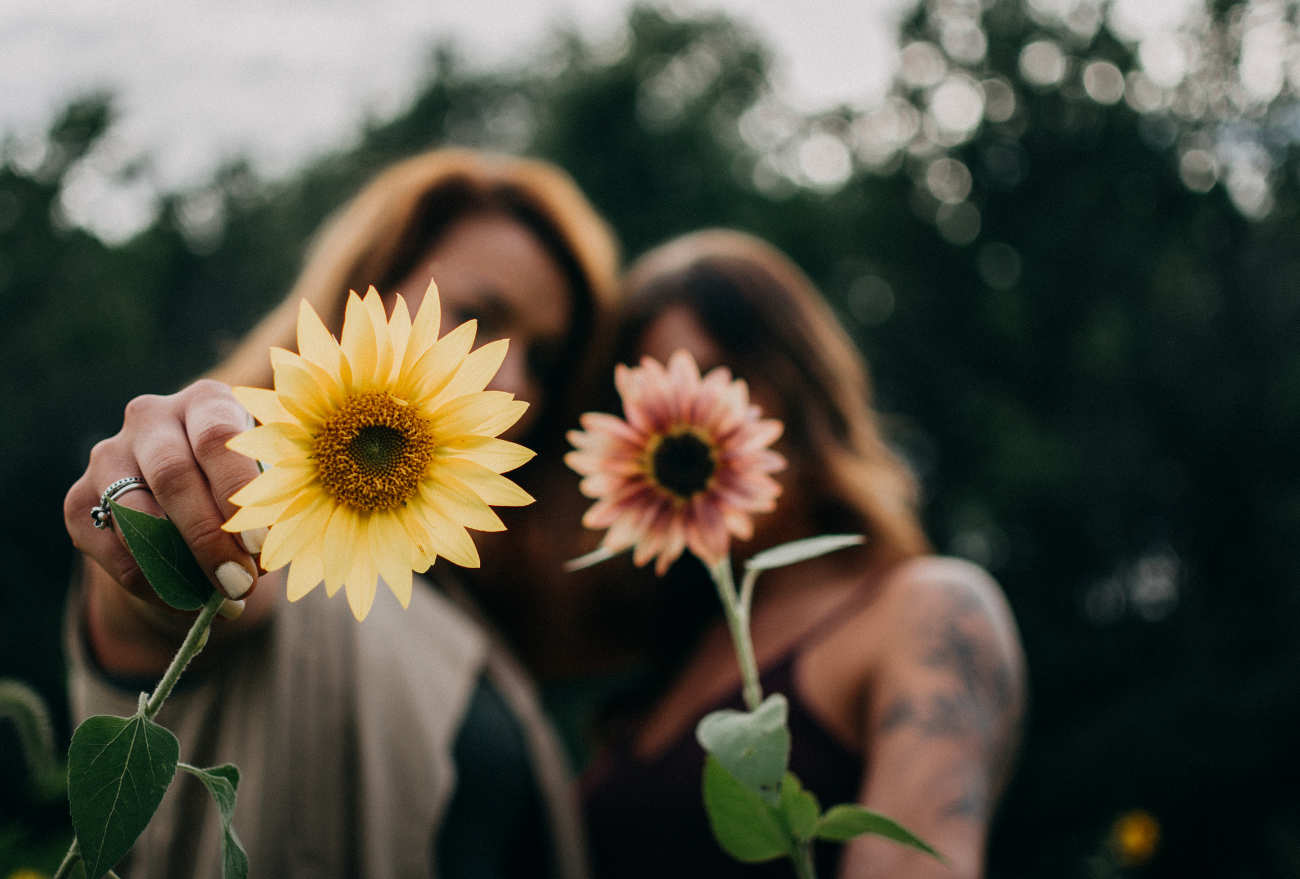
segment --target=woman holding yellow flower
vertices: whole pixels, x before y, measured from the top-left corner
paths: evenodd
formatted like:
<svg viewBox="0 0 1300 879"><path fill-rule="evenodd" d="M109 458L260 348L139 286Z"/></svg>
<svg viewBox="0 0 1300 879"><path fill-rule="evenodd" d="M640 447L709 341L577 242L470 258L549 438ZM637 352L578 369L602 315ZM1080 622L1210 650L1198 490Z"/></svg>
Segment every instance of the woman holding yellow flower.
<svg viewBox="0 0 1300 879"><path fill-rule="evenodd" d="M440 560L433 572L443 591L412 575L441 557L470 567L479 556L465 529L496 531L505 525L494 510L527 504L530 495L503 476L532 455L512 439L545 450L612 302L618 254L608 229L565 175L546 164L444 150L408 160L385 171L324 229L292 293L212 376L170 397L141 397L128 406L123 432L98 446L64 504L69 532L88 560L69 615L74 713L130 713L140 681L162 672L186 627L163 611L116 534L95 528L88 513L108 485L128 477L150 490L118 495L130 506L172 518L227 601L225 628L158 717L181 740L182 760L206 766L233 761L244 772L234 822L257 876L584 875L584 853L561 755L524 673ZM220 828L207 818L194 789L178 782L129 856L133 875L205 875L220 865ZM262 425L230 442L249 427L245 406ZM261 477L253 457L270 466Z"/></svg>

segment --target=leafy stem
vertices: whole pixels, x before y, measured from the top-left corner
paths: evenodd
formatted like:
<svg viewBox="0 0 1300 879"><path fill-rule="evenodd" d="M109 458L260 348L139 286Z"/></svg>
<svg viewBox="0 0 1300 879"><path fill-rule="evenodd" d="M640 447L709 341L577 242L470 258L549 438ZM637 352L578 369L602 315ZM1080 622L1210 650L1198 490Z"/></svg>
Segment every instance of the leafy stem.
<svg viewBox="0 0 1300 879"><path fill-rule="evenodd" d="M143 716L152 721L189 663L206 645L210 628L225 598L223 594L215 590L206 602L178 651L144 707Z"/></svg>
<svg viewBox="0 0 1300 879"><path fill-rule="evenodd" d="M166 737L172 744L170 764L164 761L158 766L145 766L148 770L160 773L161 787L157 791L158 801L175 770L175 737L151 723L189 663L206 645L212 623L225 598L215 589L207 599L176 654L151 695L140 694L140 705L133 719L102 717L92 718L82 725L74 735L73 750L78 749L78 740L84 730L107 723L116 731L128 728L146 737L154 734ZM67 854L53 879L68 879L78 862L85 860L89 869L113 863L132 843L157 806L155 800L136 830L110 855L98 844L91 846L83 857L79 838L74 837ZM70 750L70 797L76 793L75 777L85 774L86 768L72 759ZM118 783L131 771L132 751L123 754L122 777L109 780ZM98 754L105 753L105 744L97 741L89 746ZM72 800L73 818L76 827L78 813L77 800ZM97 732L93 731L88 734L94 738ZM230 797L233 806L233 786ZM114 876L109 869L107 875Z"/></svg>
<svg viewBox="0 0 1300 879"><path fill-rule="evenodd" d="M81 859L80 848L77 840L75 836L63 861L54 875L52 879L68 879L71 875L76 865Z"/></svg>
<svg viewBox="0 0 1300 879"><path fill-rule="evenodd" d="M753 584L758 572L746 572L740 595L736 592L729 557L725 557L717 564L708 568L721 599L742 675L744 700L749 711L756 710L762 702L762 696L750 627L750 607L752 600Z"/></svg>
<svg viewBox="0 0 1300 879"><path fill-rule="evenodd" d="M805 840L798 843L791 855L791 859L798 879L817 879L813 854L813 840Z"/></svg>

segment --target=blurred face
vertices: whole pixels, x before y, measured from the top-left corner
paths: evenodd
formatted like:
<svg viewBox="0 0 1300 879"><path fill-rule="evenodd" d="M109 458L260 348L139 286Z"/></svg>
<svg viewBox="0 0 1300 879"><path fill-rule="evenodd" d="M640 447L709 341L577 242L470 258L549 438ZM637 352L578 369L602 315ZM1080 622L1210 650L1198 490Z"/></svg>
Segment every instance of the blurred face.
<svg viewBox="0 0 1300 879"><path fill-rule="evenodd" d="M664 309L647 327L637 348L637 357L650 356L664 365L675 351L682 349L692 354L703 374L723 363L723 352L690 308L685 305L677 304Z"/></svg>
<svg viewBox="0 0 1300 879"><path fill-rule="evenodd" d="M442 334L471 319L478 321L476 345L507 337L510 341L507 356L489 388L509 392L530 404L528 412L506 435L517 438L534 418L543 404L548 375L562 353L572 318L572 294L562 269L526 227L504 214L471 215L454 223L393 293L403 296L412 315L418 310L431 278L437 282L442 312ZM393 300L390 295L386 303L391 314Z"/></svg>

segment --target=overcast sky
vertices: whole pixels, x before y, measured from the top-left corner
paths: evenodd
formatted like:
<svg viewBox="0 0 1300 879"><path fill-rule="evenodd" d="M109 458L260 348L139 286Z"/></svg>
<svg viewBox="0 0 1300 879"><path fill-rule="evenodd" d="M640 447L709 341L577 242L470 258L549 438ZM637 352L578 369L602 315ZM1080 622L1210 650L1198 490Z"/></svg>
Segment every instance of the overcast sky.
<svg viewBox="0 0 1300 879"><path fill-rule="evenodd" d="M593 40L618 40L629 3L618 0L477 0L473 3L408 0L100 0L67 4L41 0L0 0L0 132L25 135L41 131L70 97L101 87L114 91L120 113L116 133L124 148L150 151L163 184L193 182L230 154L247 153L267 175L283 174L311 154L342 144L367 114L385 116L400 109L421 83L431 45L453 39L467 62L479 68L506 65L537 50L556 27L575 26ZM895 25L906 0L828 0L793 3L786 0L717 0L677 4L682 10L723 8L751 22L779 52L781 73L793 97L809 104L860 103L884 91L897 54Z"/></svg>
<svg viewBox="0 0 1300 879"><path fill-rule="evenodd" d="M479 68L508 66L535 53L557 27L576 27L592 41L618 42L630 0L477 0L471 4L433 0L87 0L83 2L0 0L0 136L20 144L39 135L70 98L98 89L112 91L119 117L97 157L104 173L146 157L147 174L138 181L135 197L108 202L102 186L88 171L80 182L78 204L89 222L118 237L148 222L152 192L199 186L222 161L244 155L265 178L283 175L317 154L346 145L365 117L385 117L401 110L422 82L432 46L453 40L467 64ZM807 110L841 104L867 106L885 93L897 63L897 24L916 0L673 0L670 7L682 13L722 10L753 27L776 52L778 86L787 100ZM1131 0L1141 8L1188 0ZM1072 0L1032 0L1051 4Z"/></svg>

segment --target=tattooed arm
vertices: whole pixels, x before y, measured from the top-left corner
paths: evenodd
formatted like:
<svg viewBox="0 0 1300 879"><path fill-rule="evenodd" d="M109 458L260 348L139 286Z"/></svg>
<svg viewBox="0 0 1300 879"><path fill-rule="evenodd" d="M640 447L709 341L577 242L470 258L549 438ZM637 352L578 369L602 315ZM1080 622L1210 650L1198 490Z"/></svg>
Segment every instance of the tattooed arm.
<svg viewBox="0 0 1300 879"><path fill-rule="evenodd" d="M997 585L978 567L958 560L930 558L908 563L886 587L881 608L889 635L867 683L864 710L866 776L858 799L866 806L898 820L944 853L953 863L952 869L880 838L863 838L847 846L839 874L846 879L873 877L982 877L989 821L1016 751L1024 702L1024 664L1013 618Z"/></svg>

